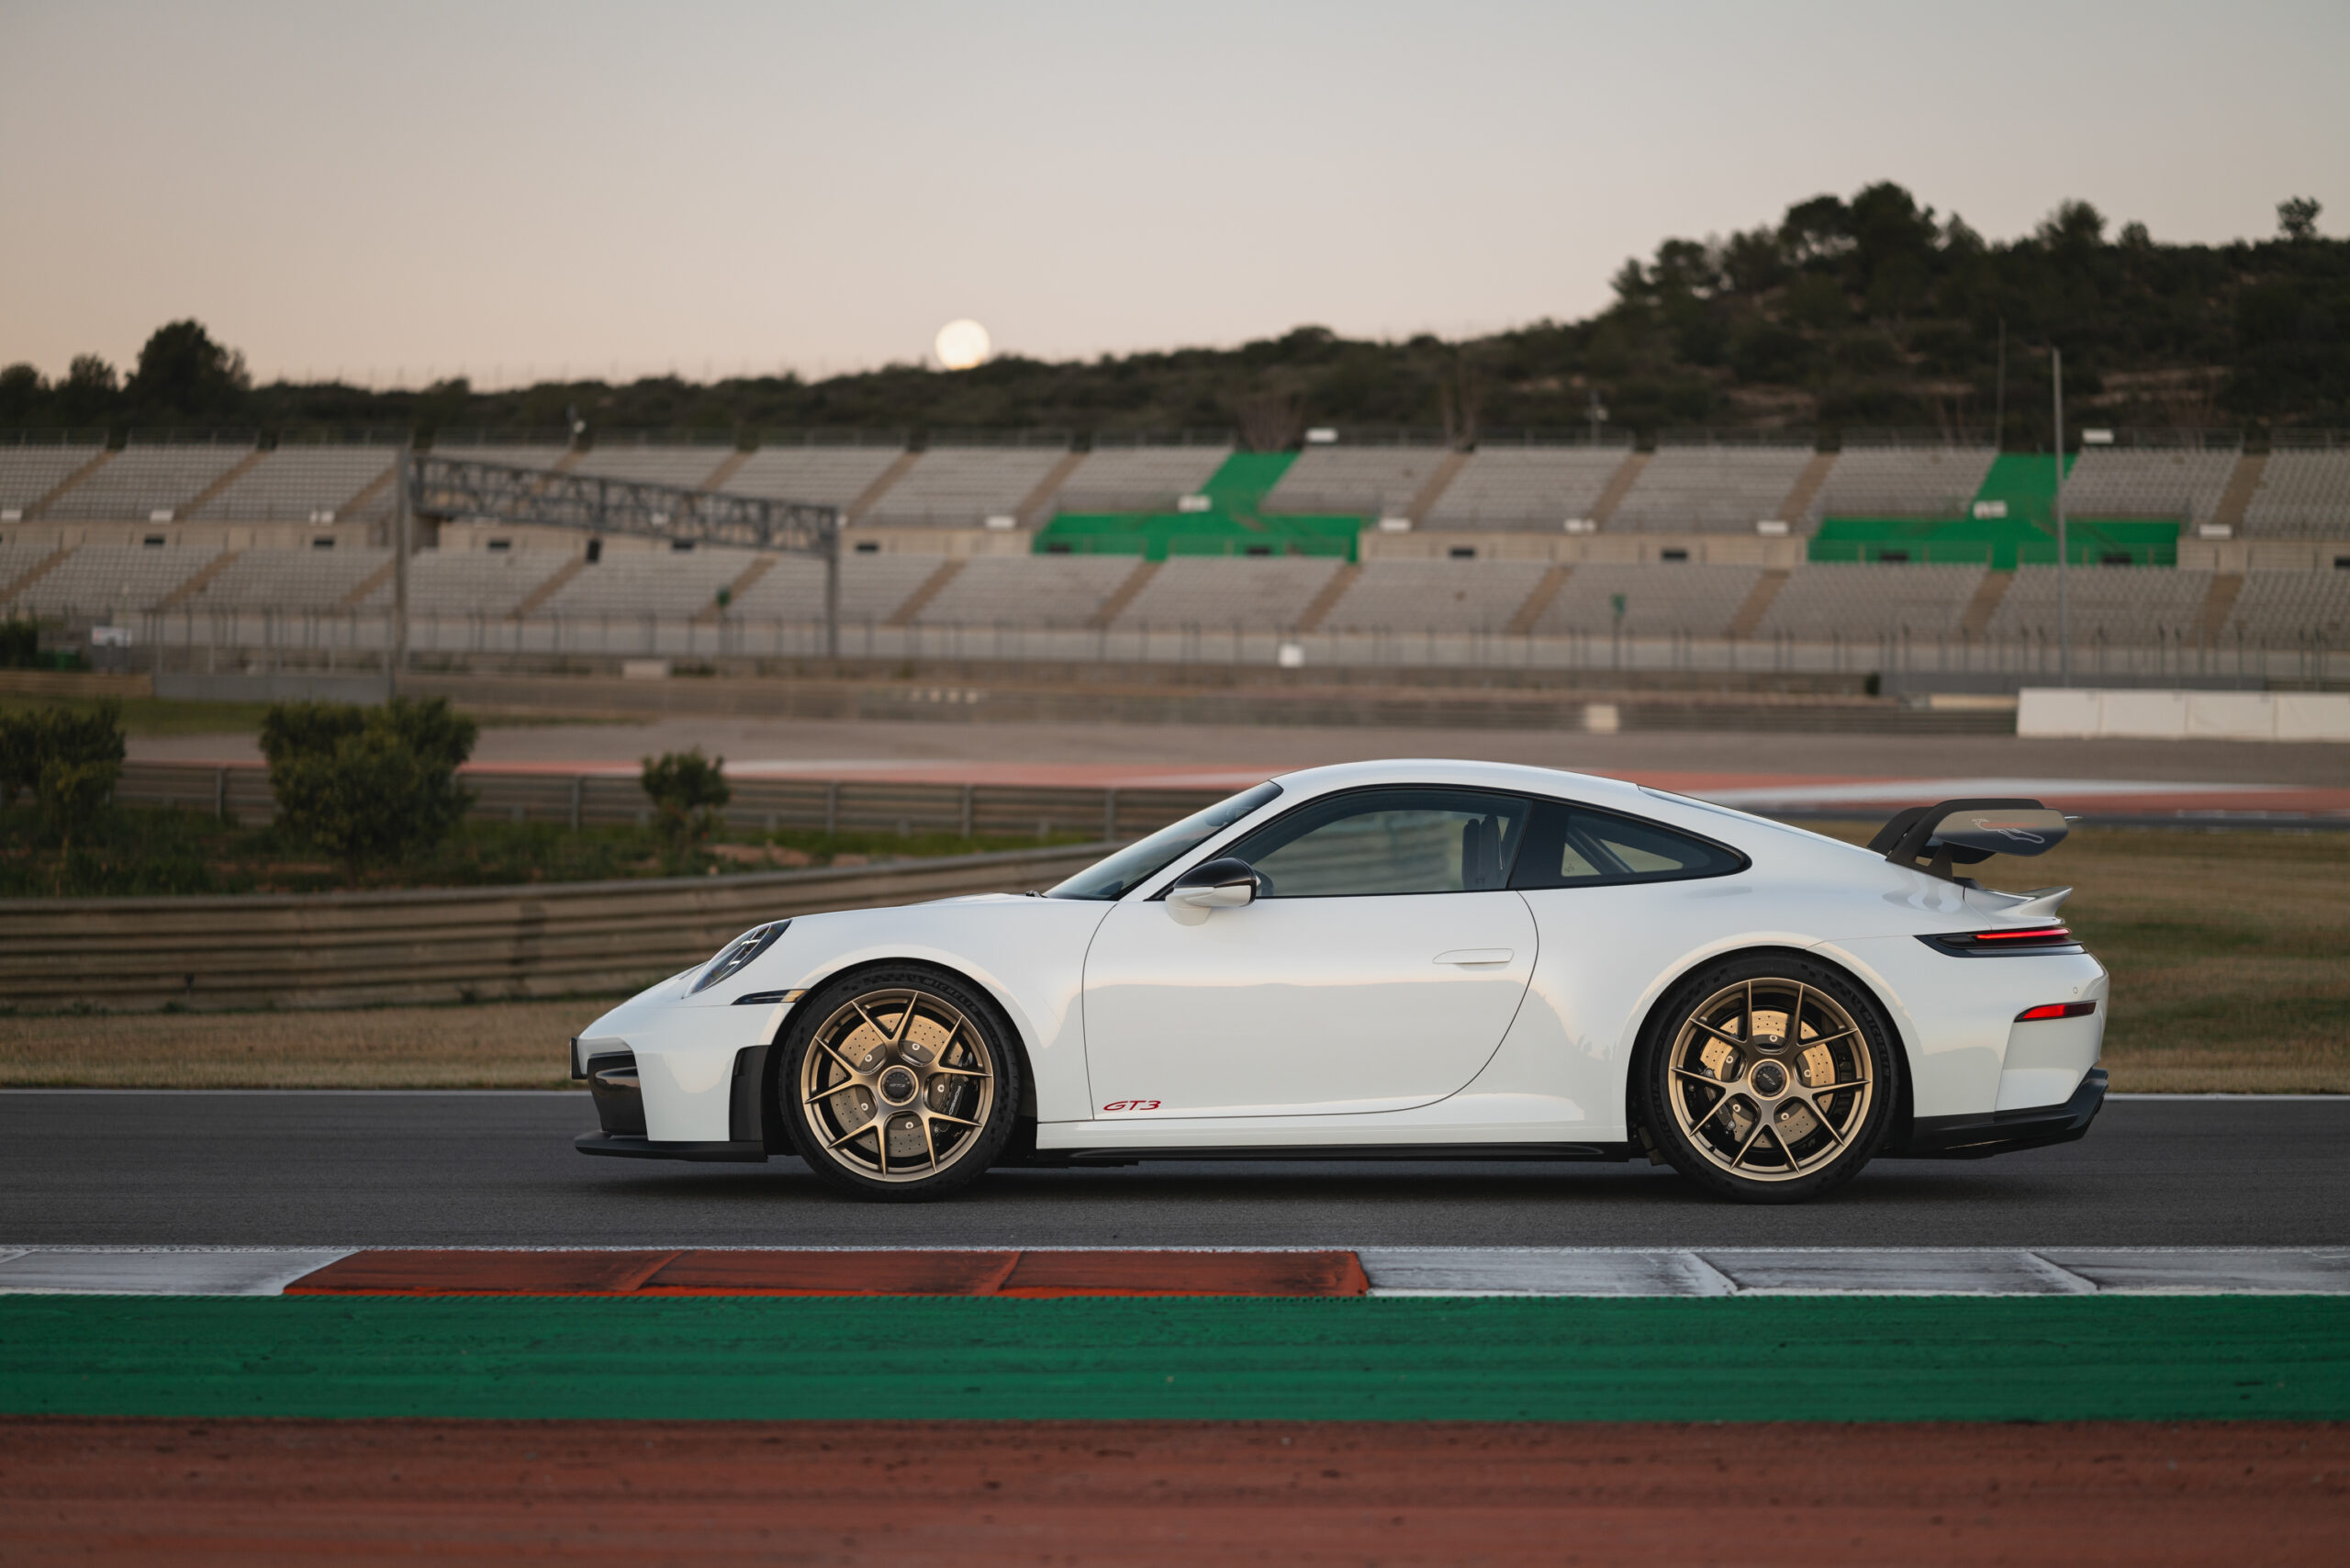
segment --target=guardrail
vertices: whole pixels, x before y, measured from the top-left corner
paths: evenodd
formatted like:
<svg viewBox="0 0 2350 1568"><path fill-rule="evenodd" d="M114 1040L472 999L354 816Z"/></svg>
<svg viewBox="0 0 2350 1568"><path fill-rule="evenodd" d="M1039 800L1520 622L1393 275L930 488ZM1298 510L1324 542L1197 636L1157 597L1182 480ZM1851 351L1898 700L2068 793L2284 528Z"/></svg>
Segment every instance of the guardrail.
<svg viewBox="0 0 2350 1568"><path fill-rule="evenodd" d="M1078 871L1113 846L1094 844L861 867L679 879L313 895L0 901L0 993L17 1010L327 1007L610 993L643 985L709 958L728 939L764 919L1046 886Z"/></svg>
<svg viewBox="0 0 2350 1568"><path fill-rule="evenodd" d="M1214 790L1003 786L729 777L733 797L724 814L733 827L778 830L947 832L965 837L1035 834L1040 840L1078 832L1112 841L1142 836L1214 802L1229 791ZM652 806L634 774L593 774L467 768L460 779L476 796L470 815L480 818L563 823L572 827L649 821ZM267 773L260 764L217 766L133 762L124 767L114 796L119 803L196 811L248 821L266 821L275 812Z"/></svg>

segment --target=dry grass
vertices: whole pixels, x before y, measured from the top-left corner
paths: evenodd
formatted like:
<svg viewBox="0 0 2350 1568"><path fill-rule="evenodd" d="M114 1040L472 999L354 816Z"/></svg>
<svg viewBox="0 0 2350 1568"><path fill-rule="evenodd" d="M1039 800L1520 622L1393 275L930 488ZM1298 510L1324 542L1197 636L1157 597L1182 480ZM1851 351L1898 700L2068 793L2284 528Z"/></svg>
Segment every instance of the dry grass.
<svg viewBox="0 0 2350 1568"><path fill-rule="evenodd" d="M2015 889L2067 881L2078 890L2065 913L2115 976L2105 1059L2117 1091L2350 1092L2350 834L2189 833L2101 829L2082 833L2045 860L1990 862L1976 873L1987 885ZM565 1083L565 1041L607 1005L593 1000L298 1013L0 1017L0 1083L17 1086L292 1087L547 1087ZM1868 827L1832 828L1840 836L1866 837Z"/></svg>
<svg viewBox="0 0 2350 1568"><path fill-rule="evenodd" d="M355 1088L568 1087L567 1039L610 1004L592 1000L297 1012L0 1016L0 1083L15 1086Z"/></svg>

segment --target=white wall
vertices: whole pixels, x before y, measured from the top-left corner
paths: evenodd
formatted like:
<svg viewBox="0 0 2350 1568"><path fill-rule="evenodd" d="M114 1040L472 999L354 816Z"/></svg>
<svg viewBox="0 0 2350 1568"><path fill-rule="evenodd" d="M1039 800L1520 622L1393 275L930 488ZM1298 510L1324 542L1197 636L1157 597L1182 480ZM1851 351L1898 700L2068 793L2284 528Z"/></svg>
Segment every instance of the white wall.
<svg viewBox="0 0 2350 1568"><path fill-rule="evenodd" d="M2350 694L2027 688L2020 693L2017 734L2038 738L2106 737L2350 743Z"/></svg>

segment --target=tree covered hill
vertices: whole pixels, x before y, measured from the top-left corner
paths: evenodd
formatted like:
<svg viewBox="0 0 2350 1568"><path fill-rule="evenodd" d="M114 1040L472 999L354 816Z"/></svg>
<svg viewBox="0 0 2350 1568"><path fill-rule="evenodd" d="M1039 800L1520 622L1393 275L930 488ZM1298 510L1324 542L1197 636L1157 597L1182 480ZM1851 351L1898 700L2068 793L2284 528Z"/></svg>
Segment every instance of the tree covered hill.
<svg viewBox="0 0 2350 1568"><path fill-rule="evenodd" d="M1469 342L1349 340L1315 326L1231 349L1184 349L1055 364L1009 355L961 373L903 364L811 382L785 375L697 385L670 377L476 393L461 380L416 392L374 393L342 385L251 385L241 358L191 320L159 329L127 380L88 354L53 383L22 364L0 371L0 428L205 426L296 431L359 429L545 431L576 419L594 432L696 431L738 437L813 428L912 431L1046 428L1089 431L1237 428L1254 447L1291 445L1309 425L1414 427L1467 439L1513 429L1582 426L1599 403L1611 425L1645 431L1677 426L1825 429L1858 426L1987 429L2003 405L2009 445L2046 442L2051 344L2063 349L2070 404L2089 423L2180 429L2350 425L2350 242L2319 236L2314 201L2283 201L2276 238L2216 246L2158 244L2135 222L2116 230L2087 202L2067 202L2028 237L1995 242L1886 183L1843 198L1826 195L1791 207L1779 223L1715 240L1672 239L1619 269L1612 305L1583 321L1543 321Z"/></svg>

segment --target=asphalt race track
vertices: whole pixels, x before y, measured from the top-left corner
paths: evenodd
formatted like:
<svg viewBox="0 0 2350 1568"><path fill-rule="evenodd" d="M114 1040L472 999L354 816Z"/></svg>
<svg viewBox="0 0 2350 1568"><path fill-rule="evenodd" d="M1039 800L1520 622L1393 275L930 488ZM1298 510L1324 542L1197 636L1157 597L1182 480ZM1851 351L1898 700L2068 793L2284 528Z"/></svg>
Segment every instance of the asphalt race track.
<svg viewBox="0 0 2350 1568"><path fill-rule="evenodd" d="M0 1246L1259 1246L2306 1247L2341 1245L2350 1200L2350 1099L2144 1098L2113 1100L2085 1141L1986 1161L1881 1161L1829 1202L1785 1208L1731 1207L1701 1198L1670 1171L1640 1165L1154 1164L1102 1170L999 1172L949 1204L878 1206L834 1197L793 1159L739 1167L587 1159L569 1146L595 1120L585 1094L508 1092L0 1092L0 1172L10 1199Z"/></svg>

